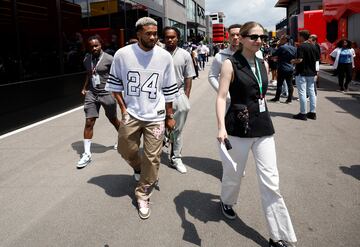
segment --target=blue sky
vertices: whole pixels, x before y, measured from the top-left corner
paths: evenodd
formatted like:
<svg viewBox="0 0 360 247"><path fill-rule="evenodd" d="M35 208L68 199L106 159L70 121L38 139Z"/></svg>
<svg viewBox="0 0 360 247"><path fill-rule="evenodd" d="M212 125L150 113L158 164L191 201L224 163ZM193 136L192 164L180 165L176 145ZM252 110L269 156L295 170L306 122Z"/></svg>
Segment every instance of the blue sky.
<svg viewBox="0 0 360 247"><path fill-rule="evenodd" d="M274 7L278 0L212 0L205 0L205 8L206 12L223 12L226 17L224 21L225 26L228 26L234 23L242 24L248 21L256 21L263 25L268 31L275 31L275 25L279 22L286 17L286 8L276 8Z"/></svg>

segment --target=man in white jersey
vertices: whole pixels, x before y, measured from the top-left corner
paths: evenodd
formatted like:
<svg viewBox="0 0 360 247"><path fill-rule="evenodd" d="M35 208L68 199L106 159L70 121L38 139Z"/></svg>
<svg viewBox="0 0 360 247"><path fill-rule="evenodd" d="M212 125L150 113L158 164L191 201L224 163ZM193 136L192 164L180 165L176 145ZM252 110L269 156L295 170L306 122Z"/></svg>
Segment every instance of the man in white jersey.
<svg viewBox="0 0 360 247"><path fill-rule="evenodd" d="M102 50L101 38L97 35L89 37L88 42L90 53L85 58L83 63L87 73L83 88L81 92L85 97L84 108L86 119L83 135L84 139L84 152L77 164L77 168L80 169L88 165L91 161L91 142L93 135L93 128L99 115L100 106L104 106L105 114L117 131L119 127L120 123L117 117L116 101L112 95L107 91L104 88L109 75L110 68L113 60L113 57Z"/></svg>
<svg viewBox="0 0 360 247"><path fill-rule="evenodd" d="M174 129L175 123L173 116L172 104L178 91L172 58L170 54L160 47L155 45L157 41L157 22L151 18L147 17L142 17L136 23L136 29L138 40L137 44L128 45L122 48L115 53L113 63L111 67L109 78L106 85L106 90L113 92L122 112L122 118L118 135L118 151L134 170L134 177L138 182L135 191L135 195L137 199L140 218L147 219L150 215L149 200L154 187L157 183L160 158L164 136L165 126L170 130ZM143 154L141 154L139 149L141 136L143 136Z"/></svg>
<svg viewBox="0 0 360 247"><path fill-rule="evenodd" d="M181 173L186 173L187 170L181 159L181 150L183 145L182 138L182 131L184 127L188 113L190 109L190 104L189 100L192 83L192 79L195 75L195 71L190 53L183 49L177 46L180 35L180 31L174 27L165 27L163 30L163 35L165 43L165 48L172 56L174 64L176 78L179 94L173 104L174 114L174 118L176 122L176 126L172 133L173 140L171 140L170 165L177 169Z"/></svg>

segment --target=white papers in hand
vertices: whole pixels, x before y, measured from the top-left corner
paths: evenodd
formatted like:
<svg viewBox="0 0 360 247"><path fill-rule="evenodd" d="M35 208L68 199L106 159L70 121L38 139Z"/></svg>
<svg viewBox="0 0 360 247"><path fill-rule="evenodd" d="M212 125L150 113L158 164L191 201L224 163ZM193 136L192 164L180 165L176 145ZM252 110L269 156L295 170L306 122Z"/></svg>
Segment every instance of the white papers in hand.
<svg viewBox="0 0 360 247"><path fill-rule="evenodd" d="M236 172L237 166L236 162L234 162L224 144L225 143L219 143L220 147L219 150L221 159L223 163L226 163L223 165L231 165L233 167L235 172Z"/></svg>

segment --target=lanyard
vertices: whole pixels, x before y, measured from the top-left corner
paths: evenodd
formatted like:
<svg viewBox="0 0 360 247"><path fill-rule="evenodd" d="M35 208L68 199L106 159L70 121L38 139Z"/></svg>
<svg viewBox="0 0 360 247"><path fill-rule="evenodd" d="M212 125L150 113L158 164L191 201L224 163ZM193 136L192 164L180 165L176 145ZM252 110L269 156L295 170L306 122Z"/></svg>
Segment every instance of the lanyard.
<svg viewBox="0 0 360 247"><path fill-rule="evenodd" d="M103 51L100 57L95 66L94 66L93 62L93 58L91 54L91 61L92 73L95 74L96 74L96 70L99 64L99 63L101 60L104 54Z"/></svg>
<svg viewBox="0 0 360 247"><path fill-rule="evenodd" d="M260 98L263 98L262 87L262 79L260 71L258 62L257 61L255 57L255 61L257 73L255 73L255 77L256 77L259 87L260 91Z"/></svg>

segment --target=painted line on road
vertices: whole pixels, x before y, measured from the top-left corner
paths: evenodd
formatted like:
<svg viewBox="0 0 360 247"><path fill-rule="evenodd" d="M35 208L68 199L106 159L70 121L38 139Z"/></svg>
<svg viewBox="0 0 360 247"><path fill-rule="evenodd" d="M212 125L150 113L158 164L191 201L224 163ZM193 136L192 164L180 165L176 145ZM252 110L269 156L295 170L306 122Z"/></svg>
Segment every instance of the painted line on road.
<svg viewBox="0 0 360 247"><path fill-rule="evenodd" d="M0 139L4 139L5 138L21 132L32 128L45 123L61 117L67 115L71 113L79 110L83 108L85 106L82 106L75 108L71 110L65 112L49 118L43 120L30 125L24 127L13 131L0 136Z"/></svg>

